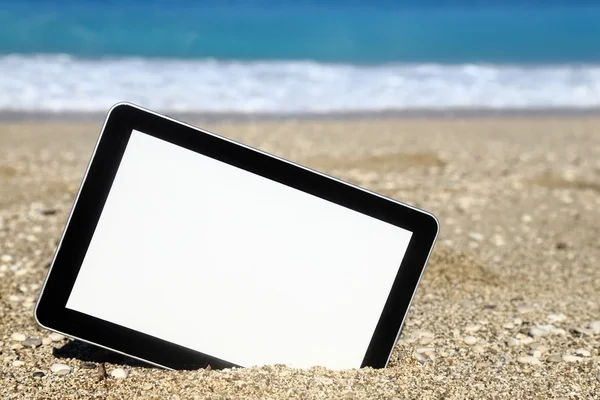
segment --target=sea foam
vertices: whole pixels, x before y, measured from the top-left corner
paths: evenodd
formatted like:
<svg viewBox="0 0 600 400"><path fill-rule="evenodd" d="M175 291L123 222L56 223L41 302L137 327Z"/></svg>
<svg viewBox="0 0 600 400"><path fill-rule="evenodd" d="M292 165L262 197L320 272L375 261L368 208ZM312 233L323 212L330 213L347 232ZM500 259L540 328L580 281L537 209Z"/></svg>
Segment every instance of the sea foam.
<svg viewBox="0 0 600 400"><path fill-rule="evenodd" d="M373 65L327 64L309 61L236 62L205 59L183 60L133 58L107 59L82 59L64 55L8 55L0 57L0 111L57 112L102 112L115 102L127 100L149 108L170 112L303 113L358 112L423 109L436 110L455 108L477 109L584 108L600 106L600 65L556 65L534 66L470 64L456 65L430 64L395 64Z"/></svg>

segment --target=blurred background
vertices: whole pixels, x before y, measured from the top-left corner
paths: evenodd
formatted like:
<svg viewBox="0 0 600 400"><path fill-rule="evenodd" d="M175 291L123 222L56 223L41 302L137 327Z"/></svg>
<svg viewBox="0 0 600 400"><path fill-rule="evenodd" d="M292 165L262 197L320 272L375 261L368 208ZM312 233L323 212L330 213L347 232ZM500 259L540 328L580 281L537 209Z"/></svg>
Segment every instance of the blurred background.
<svg viewBox="0 0 600 400"><path fill-rule="evenodd" d="M579 110L600 107L600 2L593 0L366 0L277 1L261 0L53 0L0 0L0 113L105 112L111 104L124 99L164 112L289 114L462 109L570 109Z"/></svg>

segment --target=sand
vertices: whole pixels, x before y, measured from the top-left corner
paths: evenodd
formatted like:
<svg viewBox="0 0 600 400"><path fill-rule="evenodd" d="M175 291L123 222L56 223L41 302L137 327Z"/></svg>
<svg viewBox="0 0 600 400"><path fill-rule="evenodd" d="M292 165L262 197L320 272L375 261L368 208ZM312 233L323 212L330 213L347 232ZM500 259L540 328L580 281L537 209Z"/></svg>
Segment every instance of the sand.
<svg viewBox="0 0 600 400"><path fill-rule="evenodd" d="M600 322L600 286L600 119L592 117L515 117L508 118L344 120L330 121L212 122L198 125L433 212L441 221L440 237L418 291L401 338L387 368L340 371L288 369L280 366L219 371L169 371L151 368L96 348L57 337L48 340L49 332L38 327L33 318L33 307L101 125L93 122L25 122L0 124L0 392L3 398L156 398L169 399L406 398L562 398L585 399L600 398ZM66 364L65 374L50 371L56 363Z"/></svg>

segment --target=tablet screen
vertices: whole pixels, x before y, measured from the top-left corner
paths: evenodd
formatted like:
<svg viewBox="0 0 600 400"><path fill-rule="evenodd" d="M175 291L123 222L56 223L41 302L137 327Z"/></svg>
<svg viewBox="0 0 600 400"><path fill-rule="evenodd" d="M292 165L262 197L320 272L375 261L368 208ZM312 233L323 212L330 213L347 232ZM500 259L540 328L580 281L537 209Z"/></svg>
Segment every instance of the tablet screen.
<svg viewBox="0 0 600 400"><path fill-rule="evenodd" d="M293 367L306 368L318 365L334 369L358 368L363 360L411 237L411 232L315 196L143 133L133 130L66 307L245 367L269 364L286 364Z"/></svg>

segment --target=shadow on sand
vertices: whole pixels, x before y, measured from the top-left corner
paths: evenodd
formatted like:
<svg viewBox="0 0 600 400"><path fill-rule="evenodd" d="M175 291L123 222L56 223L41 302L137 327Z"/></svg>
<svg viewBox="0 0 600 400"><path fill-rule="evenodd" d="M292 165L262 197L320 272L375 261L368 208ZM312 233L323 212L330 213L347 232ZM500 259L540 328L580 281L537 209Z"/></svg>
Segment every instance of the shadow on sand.
<svg viewBox="0 0 600 400"><path fill-rule="evenodd" d="M79 341L76 340L67 342L63 347L53 349L53 355L58 358L67 358L76 359L86 363L95 363L100 364L105 363L109 363L126 366L152 368L159 368L155 366L108 350Z"/></svg>

